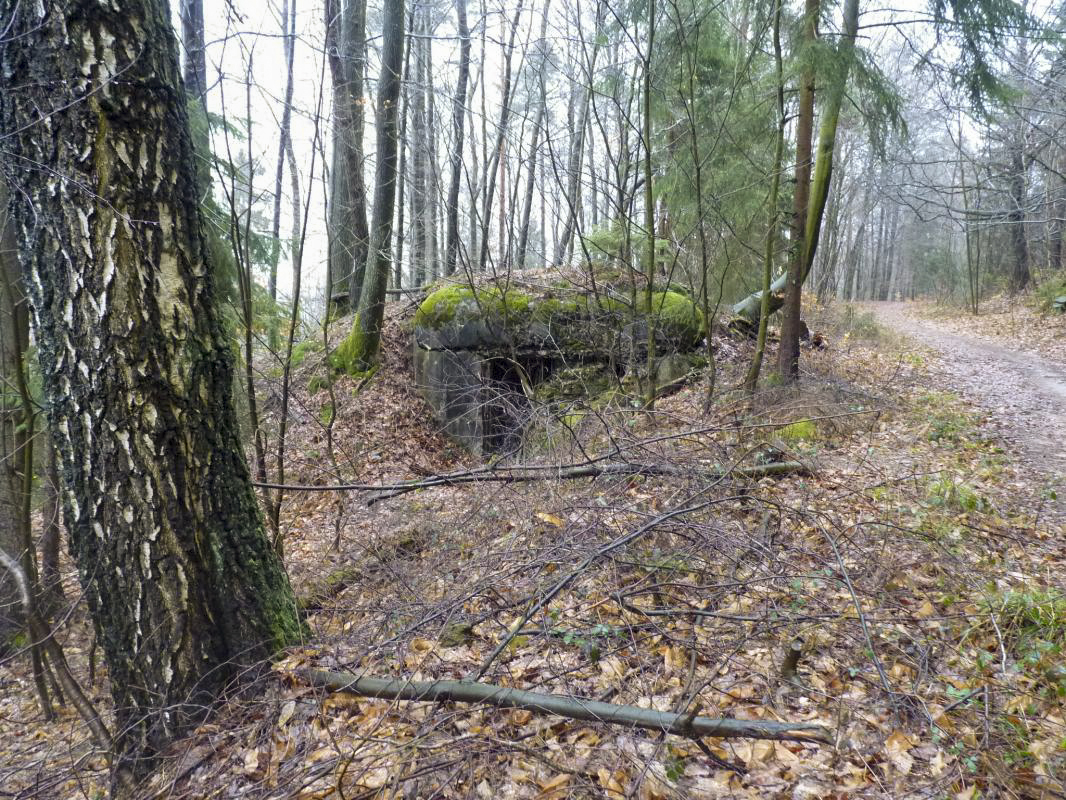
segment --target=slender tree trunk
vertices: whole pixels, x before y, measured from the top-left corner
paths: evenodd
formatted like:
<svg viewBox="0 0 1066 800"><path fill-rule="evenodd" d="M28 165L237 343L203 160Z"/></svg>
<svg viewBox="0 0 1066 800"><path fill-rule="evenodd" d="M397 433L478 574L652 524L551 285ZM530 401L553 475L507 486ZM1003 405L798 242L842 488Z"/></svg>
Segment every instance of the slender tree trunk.
<svg viewBox="0 0 1066 800"><path fill-rule="evenodd" d="M426 57L425 85L426 89L426 136L421 144L426 150L426 254L428 279L433 282L440 276L438 224L440 207L440 180L437 139L436 102L433 76L434 64L432 45L433 28L430 24L430 9L428 4L424 12L424 26Z"/></svg>
<svg viewBox="0 0 1066 800"><path fill-rule="evenodd" d="M1027 288L1031 281L1030 256L1026 231L1026 211L1028 199L1027 171L1025 163L1024 144L1016 141L1013 146L1010 155L1010 163L1011 173L1009 181L1010 199L1011 206L1008 216L1011 246L1011 268L1010 285L1012 291L1019 292Z"/></svg>
<svg viewBox="0 0 1066 800"><path fill-rule="evenodd" d="M817 160L813 177L809 187L807 182L810 171L810 137L813 120L813 72L806 74L800 102L800 119L797 124L803 131L806 166L802 181L797 165L797 196L804 194L802 214L799 200L796 205L797 222L803 224L803 233L798 242L802 257L791 267L782 324L778 370L788 379L798 378L799 336L801 325L801 297L802 287L812 267L817 250L825 208L831 183L837 130L858 28L859 0L847 0L844 9L843 32L837 50L838 68L828 89L820 123ZM807 0L807 39L813 43L817 36L818 0ZM810 109L805 108L805 101L810 103Z"/></svg>
<svg viewBox="0 0 1066 800"><path fill-rule="evenodd" d="M410 253L414 286L421 286L426 282L427 266L427 231L429 223L428 206L428 165L426 139L428 134L426 114L427 108L426 76L430 68L427 56L424 23L425 17L417 7L412 13L415 18L414 36L410 44L414 54L414 70L415 78L410 88L411 104L411 131L412 171L410 185L411 194Z"/></svg>
<svg viewBox="0 0 1066 800"><path fill-rule="evenodd" d="M644 61L642 147L643 151L644 205L644 223L646 240L644 309L647 327L646 361L647 379L645 405L648 410L653 409L657 389L656 384L655 310L653 304L655 285L656 252L655 235L655 203L653 189L651 93L652 82L651 67L655 33L656 13L655 0L648 0L648 29ZM588 92L586 91L581 125L583 129L588 107Z"/></svg>
<svg viewBox="0 0 1066 800"><path fill-rule="evenodd" d="M547 106L547 95L546 76L547 62L546 41L547 23L550 4L548 0L542 10L539 46L541 57L539 68L539 103L533 125L527 176L515 263L520 270L525 268L532 210L536 180L536 170L541 131L544 126Z"/></svg>
<svg viewBox="0 0 1066 800"><path fill-rule="evenodd" d="M377 150L372 241L373 268L368 270L353 332L356 364L359 369L368 370L375 364L378 355L386 289L391 257L391 242L398 167L398 101L400 93L404 43L404 0L393 0L386 4L383 26L382 65L378 88L376 115L377 123Z"/></svg>
<svg viewBox="0 0 1066 800"><path fill-rule="evenodd" d="M449 276L455 272L457 263L459 246L459 199L464 143L464 108L469 77L471 43L467 19L467 0L455 0L460 51L457 84L453 100L452 114L453 146L451 157L450 183L446 207L447 226L445 252L445 274Z"/></svg>
<svg viewBox="0 0 1066 800"><path fill-rule="evenodd" d="M286 84L279 135L279 142L275 174L273 219L272 220L272 248L268 281L268 293L272 301L277 301L277 289L278 269L281 252L280 232L282 193L286 155L291 140L291 118L294 83L294 67L296 0L283 0L282 11L282 20L286 66ZM277 351L279 344L279 332L277 324L277 317L272 308L269 338L270 350Z"/></svg>
<svg viewBox="0 0 1066 800"><path fill-rule="evenodd" d="M591 87L583 84L578 86L579 97L575 105L576 113L573 123L567 169L568 184L564 201L564 219L562 231L556 242L554 264L559 265L567 261L567 254L571 247L580 204L579 197L581 186L581 170L591 94ZM589 85L594 78L599 47L599 38L605 11L605 3L597 2L596 22L588 75Z"/></svg>
<svg viewBox="0 0 1066 800"><path fill-rule="evenodd" d="M50 618L57 611L65 596L59 569L60 550L63 530L61 488L57 453L49 437L47 444L48 456L47 480L45 484L45 498L42 510L44 529L41 540L41 584L43 596L44 618Z"/></svg>
<svg viewBox="0 0 1066 800"><path fill-rule="evenodd" d="M787 380L798 377L799 338L799 325L805 254L805 237L810 188L814 110L815 78L812 56L808 55L800 77L799 103L796 124L796 157L790 261L784 287L783 316L778 354L778 373ZM812 51L817 38L817 26L820 0L805 0L802 47L808 54Z"/></svg>
<svg viewBox="0 0 1066 800"><path fill-rule="evenodd" d="M190 112L196 159L196 174L202 202L209 193L212 181L211 150L206 101L207 83L206 49L205 45L203 0L180 0L179 12L182 30L182 42L184 54L183 73L185 88L191 104Z"/></svg>
<svg viewBox="0 0 1066 800"><path fill-rule="evenodd" d="M779 218L778 199L781 173L783 165L785 130L787 120L785 112L783 62L780 38L780 31L783 0L775 0L773 27L773 42L777 88L777 109L778 123L775 147L775 156L769 196L769 221L764 252L763 286L761 292L759 322L755 353L744 383L746 389L752 394L756 390L764 356L768 324L774 254L778 237L778 222Z"/></svg>
<svg viewBox="0 0 1066 800"><path fill-rule="evenodd" d="M399 140L399 162L397 179L395 236L396 244L392 281L396 290L403 288L403 254L406 237L405 220L405 194L407 178L407 161L408 142L407 131L409 116L409 94L408 90L412 34L413 30L413 15L409 15L408 34L405 38L404 62L401 98L402 107L400 119Z"/></svg>
<svg viewBox="0 0 1066 800"><path fill-rule="evenodd" d="M518 0L511 24L509 36L504 55L504 71L501 89L501 103L500 116L497 128L497 139L491 163L486 165L486 179L484 195L485 200L480 235L481 243L478 262L478 271L484 271L488 259L489 239L489 229L491 221L491 200L494 196L501 158L505 145L511 110L512 94L511 90L512 60L519 18L522 12L524 0ZM506 224L501 220L500 225Z"/></svg>
<svg viewBox="0 0 1066 800"><path fill-rule="evenodd" d="M0 51L0 68L9 81L0 97L6 171L23 189L11 205L20 234L50 417L63 461L65 515L73 552L107 665L114 699L120 757L116 783L122 786L151 768L153 755L204 713L230 679L303 635L291 589L266 536L244 458L232 403L232 353L216 307L210 254L205 246L186 105L180 91L177 51L165 4L157 0L113 6L6 0L0 4L10 37ZM70 188L60 193L39 177L42 166ZM72 75L81 83L71 103Z"/></svg>
<svg viewBox="0 0 1066 800"><path fill-rule="evenodd" d="M21 521L22 496L21 461L17 452L17 432L22 416L22 401L15 389L17 372L22 369L24 354L18 344L22 339L19 329L22 323L19 314L25 315L25 304L19 312L19 298L13 297L10 289L21 285L20 270L14 226L8 219L8 199L6 182L0 179L0 377L3 381L0 397L0 549L22 563L24 554ZM23 619L15 577L0 568L0 654L5 654L14 636L22 627Z"/></svg>

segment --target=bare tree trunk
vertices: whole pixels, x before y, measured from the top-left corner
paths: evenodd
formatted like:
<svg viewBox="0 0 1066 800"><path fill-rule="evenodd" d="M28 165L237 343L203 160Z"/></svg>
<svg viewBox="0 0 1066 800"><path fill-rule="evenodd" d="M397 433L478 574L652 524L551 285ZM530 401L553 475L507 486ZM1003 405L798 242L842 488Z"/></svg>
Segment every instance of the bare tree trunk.
<svg viewBox="0 0 1066 800"><path fill-rule="evenodd" d="M374 366L378 355L386 289L391 259L391 245L398 166L398 100L400 94L404 47L404 0L393 0L386 4L383 28L382 61L376 104L377 153L372 240L373 268L367 271L366 280L353 330L354 360L357 369L368 370Z"/></svg>
<svg viewBox="0 0 1066 800"><path fill-rule="evenodd" d="M568 186L563 201L565 206L562 232L557 240L554 262L557 266L567 261L567 254L571 247L580 204L581 175L585 138L591 98L591 83L595 74L596 62L599 49L599 38L605 11L605 4L597 1L596 21L594 35L594 42L588 65L587 85L583 84L577 86L578 95L575 105L576 114L573 123L567 167Z"/></svg>
<svg viewBox="0 0 1066 800"><path fill-rule="evenodd" d="M408 87L410 70L411 44L413 37L414 14L409 14L408 34L405 38L402 98L399 138L399 162L395 205L397 218L395 232L396 247L393 268L392 282L396 290L403 288L403 254L406 237L405 220L405 194L407 171L407 158L408 144L407 129L410 108Z"/></svg>
<svg viewBox="0 0 1066 800"><path fill-rule="evenodd" d="M471 42L467 19L467 0L455 0L458 34L460 42L460 56L456 89L453 98L452 118L453 138L449 192L446 203L447 224L445 250L445 274L449 276L455 272L457 263L459 244L459 208L458 208L464 144L464 108L469 78Z"/></svg>
<svg viewBox="0 0 1066 800"><path fill-rule="evenodd" d="M115 705L120 761L117 784L125 787L152 767L153 755L205 713L227 682L304 634L288 581L265 535L243 453L232 403L232 351L215 303L210 253L205 245L186 104L181 96L176 45L164 3L154 0L113 7L44 1L34 6L7 0L0 5L11 35L0 52L0 69L9 81L1 98L4 169L22 188L11 209L23 235L24 272L31 291L42 375L54 434L63 460L65 514L73 552L107 664ZM39 175L42 168L73 186L93 186L94 191L55 192ZM84 93L70 103L71 75L84 75Z"/></svg>
<svg viewBox="0 0 1066 800"><path fill-rule="evenodd" d="M536 170L541 131L544 126L547 106L546 72L548 64L546 46L547 21L551 0L547 0L542 11L540 34L538 45L541 57L539 67L539 102L533 126L521 221L515 263L519 269L525 269L532 209L536 179Z"/></svg>
<svg viewBox="0 0 1066 800"><path fill-rule="evenodd" d="M426 282L427 268L427 231L430 223L428 211L428 150L426 140L428 135L426 78L431 68L428 59L425 31L425 15L417 5L412 12L415 18L414 36L411 41L414 57L414 80L410 88L412 104L411 113L412 130L411 143L412 152L410 245L413 279L414 286L421 286Z"/></svg>
<svg viewBox="0 0 1066 800"><path fill-rule="evenodd" d="M183 78L186 91L192 103L190 111L194 123L192 128L196 158L196 171L201 203L209 195L212 179L211 151L206 102L207 84L206 50L205 45L203 0L180 0L180 16L182 31L182 44L184 52Z"/></svg>
<svg viewBox="0 0 1066 800"><path fill-rule="evenodd" d="M363 176L363 129L364 125L363 78L366 56L366 0L326 0L326 44L334 95L334 116L329 225L333 245L330 249L330 268L333 293L331 303L340 314L357 305L367 258L369 236L367 227L366 192Z"/></svg>
<svg viewBox="0 0 1066 800"><path fill-rule="evenodd" d="M480 236L481 243L478 261L478 271L484 271L488 259L489 239L489 229L491 221L491 200L494 196L501 157L506 143L506 138L511 111L512 91L511 93L512 60L519 19L523 9L524 0L518 0L510 28L509 38L504 53L504 72L501 90L501 104L499 121L497 127L497 139L491 163L486 164L486 176L483 213ZM484 76L481 78L484 92ZM482 97L484 103L484 93Z"/></svg>
<svg viewBox="0 0 1066 800"><path fill-rule="evenodd" d="M1026 211L1028 200L1028 187L1024 148L1024 142L1015 142L1010 153L1010 167L1011 171L1009 182L1010 210L1008 216L1012 254L1012 270L1010 278L1011 290L1015 292L1024 290L1031 282L1030 256L1026 231Z"/></svg>
<svg viewBox="0 0 1066 800"><path fill-rule="evenodd" d="M778 373L788 381L798 376L799 342L801 298L806 250L805 234L810 192L814 111L815 75L812 56L808 55L800 79L800 91L796 127L796 160L790 261L786 279L778 359ZM803 25L803 48L810 54L817 39L817 28L820 0L805 0L805 13Z"/></svg>
<svg viewBox="0 0 1066 800"><path fill-rule="evenodd" d="M47 480L45 484L45 499L42 511L44 530L41 540L41 584L45 614L44 618L50 618L65 598L59 568L60 549L63 529L61 491L61 484L56 451L49 437L47 444L48 458Z"/></svg>
<svg viewBox="0 0 1066 800"><path fill-rule="evenodd" d="M644 223L646 240L644 309L647 327L646 380L645 405L648 410L653 410L656 392L656 373L655 310L653 306L656 261L655 228L655 203L653 190L651 88L652 84L651 68L655 34L656 12L655 0L648 0L647 20L648 28L644 57L642 134L644 193ZM581 123L583 127L588 107L588 93L586 91Z"/></svg>
<svg viewBox="0 0 1066 800"><path fill-rule="evenodd" d="M426 251L428 279L433 282L440 276L438 223L440 214L440 177L438 153L438 136L436 114L436 103L433 74L434 70L434 61L432 47L433 28L430 24L430 8L427 3L424 13L424 30L426 54L426 71L425 75L426 97L426 135L423 145L426 149L427 168L426 177L426 212L427 216L426 235Z"/></svg>
<svg viewBox="0 0 1066 800"><path fill-rule="evenodd" d="M756 339L756 350L744 383L745 387L750 393L754 393L757 387L766 345L774 255L778 238L779 222L778 198L784 154L785 129L787 122L785 110L783 62L780 35L783 0L776 0L773 21L773 43L777 89L777 112L778 122L775 147L775 155L768 202L770 213L764 252L763 283L760 300L759 324Z"/></svg>
<svg viewBox="0 0 1066 800"><path fill-rule="evenodd" d="M14 224L9 224L7 185L0 179L0 296L0 377L4 381L0 395L0 549L23 562L24 538L21 528L22 489L20 455L17 451L17 433L23 414L23 406L19 393L13 390L18 372L22 369L24 354L18 343L23 340L20 330L26 311L24 304L11 291L21 284ZM5 653L23 622L15 576L0 569L0 654Z"/></svg>
<svg viewBox="0 0 1066 800"><path fill-rule="evenodd" d="M276 302L278 270L281 251L280 230L282 195L284 172L287 151L290 145L292 101L294 86L294 67L296 0L283 0L282 9L282 21L286 67L286 84L279 135L279 143L275 174L273 219L272 220L272 248L268 281L268 293L271 300ZM277 315L272 313L269 337L270 348L276 352L279 346L279 331L276 323Z"/></svg>

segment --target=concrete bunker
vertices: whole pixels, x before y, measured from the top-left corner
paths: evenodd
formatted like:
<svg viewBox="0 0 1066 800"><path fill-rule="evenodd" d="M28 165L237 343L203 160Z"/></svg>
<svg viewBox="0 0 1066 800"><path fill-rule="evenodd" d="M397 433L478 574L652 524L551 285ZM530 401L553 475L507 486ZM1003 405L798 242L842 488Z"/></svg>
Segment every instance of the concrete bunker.
<svg viewBox="0 0 1066 800"><path fill-rule="evenodd" d="M414 318L413 342L416 382L443 430L476 455L516 453L532 415L549 398L579 394L590 397L623 385L645 367L649 319L638 307L635 311L629 296L604 285L593 291L566 284L548 288L479 286L452 283L433 291L421 304ZM653 318L657 357L657 383L663 384L685 373L692 363L688 354L698 347L706 331L702 313L689 297L679 291L664 291L653 294Z"/></svg>

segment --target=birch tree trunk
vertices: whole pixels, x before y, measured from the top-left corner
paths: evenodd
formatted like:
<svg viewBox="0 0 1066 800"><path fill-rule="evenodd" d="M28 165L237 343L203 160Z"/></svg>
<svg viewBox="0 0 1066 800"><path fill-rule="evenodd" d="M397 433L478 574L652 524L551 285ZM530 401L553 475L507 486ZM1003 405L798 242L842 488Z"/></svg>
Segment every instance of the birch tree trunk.
<svg viewBox="0 0 1066 800"><path fill-rule="evenodd" d="M166 3L150 0L121 6L3 0L0 9L12 27L0 53L0 67L10 81L0 97L7 173L23 190L10 201L32 303L50 417L63 462L65 516L72 549L108 668L119 735L119 775L140 775L151 768L153 754L200 717L231 678L302 636L293 593L265 534L241 446L232 401L232 353L216 307L210 257L204 239L184 93Z"/></svg>

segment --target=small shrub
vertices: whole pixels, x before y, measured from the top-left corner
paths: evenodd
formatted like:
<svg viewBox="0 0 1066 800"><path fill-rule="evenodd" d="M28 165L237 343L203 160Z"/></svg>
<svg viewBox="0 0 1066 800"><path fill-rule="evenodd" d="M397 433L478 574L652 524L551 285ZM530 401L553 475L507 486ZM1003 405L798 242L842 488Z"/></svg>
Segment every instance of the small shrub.
<svg viewBox="0 0 1066 800"><path fill-rule="evenodd" d="M995 593L983 602L983 611L994 619L997 636L1001 635L1004 643L1023 671L1029 674L1055 694L1066 695L1066 671L1062 666L1063 653L1066 648L1066 594L1056 589L1029 588Z"/></svg>
<svg viewBox="0 0 1066 800"><path fill-rule="evenodd" d="M1053 276L1041 283L1034 293L1034 297L1038 310L1043 313L1056 312L1062 312L1055 303L1058 299L1066 295L1066 270Z"/></svg>
<svg viewBox="0 0 1066 800"><path fill-rule="evenodd" d="M857 310L853 305L847 304L844 309L842 324L845 333L857 338L877 340L883 336L883 330L872 312Z"/></svg>
<svg viewBox="0 0 1066 800"><path fill-rule="evenodd" d="M957 481L951 476L945 476L929 485L929 497L933 505L963 512L984 512L989 510L989 502L971 487L964 483Z"/></svg>
<svg viewBox="0 0 1066 800"><path fill-rule="evenodd" d="M323 426L328 426L333 419L334 409L332 403L326 401L320 409L319 414L319 420Z"/></svg>
<svg viewBox="0 0 1066 800"><path fill-rule="evenodd" d="M314 394L328 387L329 385L329 380L328 376L320 374L316 374L309 379L307 388L309 393Z"/></svg>
<svg viewBox="0 0 1066 800"><path fill-rule="evenodd" d="M918 410L924 412L928 420L929 426L927 437L930 441L939 442L958 443L973 429L975 422L971 415L954 407L956 398L949 393L929 392L918 397L917 406Z"/></svg>

